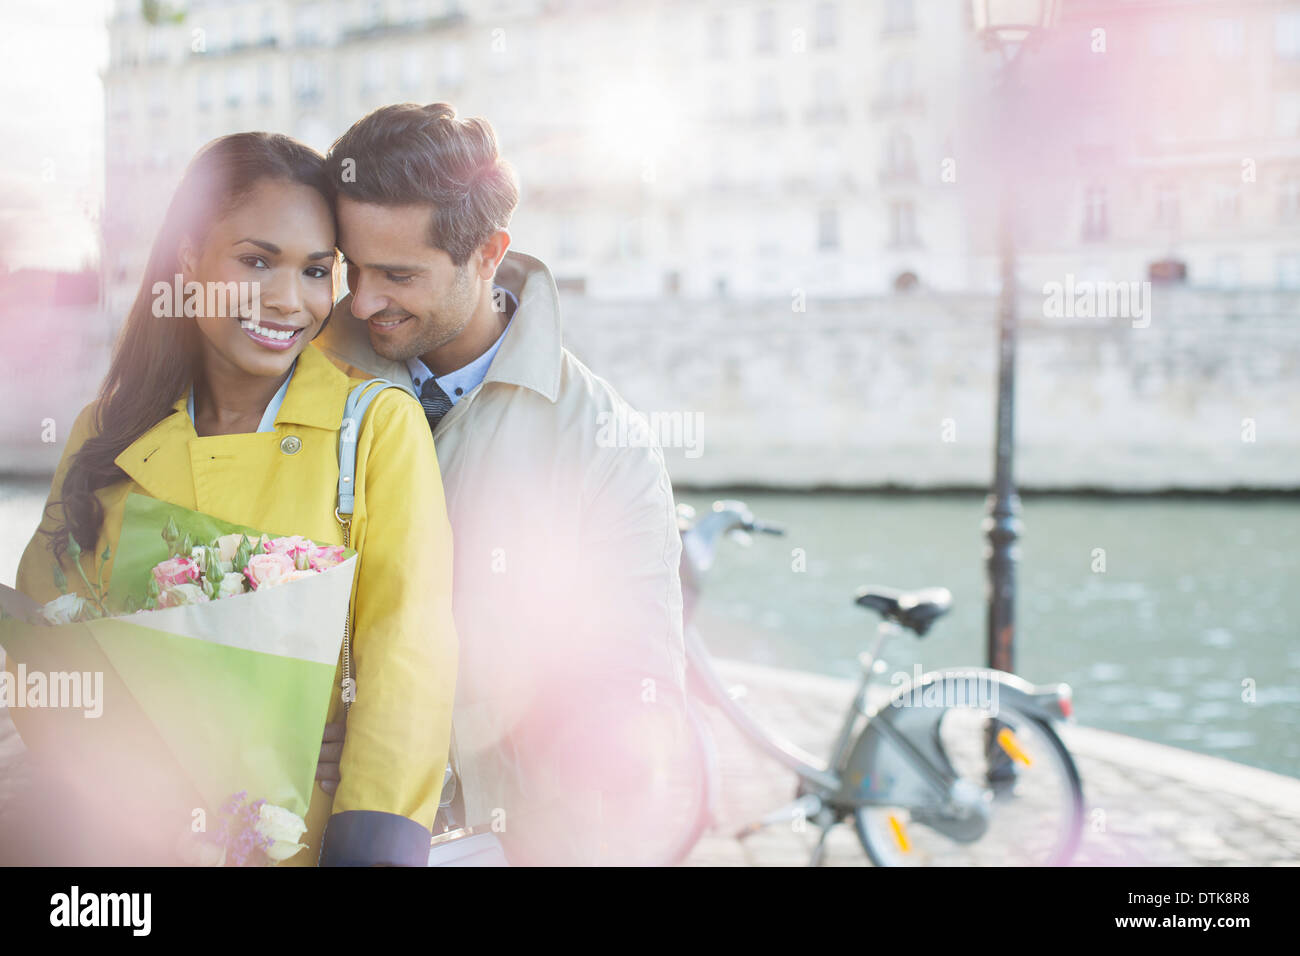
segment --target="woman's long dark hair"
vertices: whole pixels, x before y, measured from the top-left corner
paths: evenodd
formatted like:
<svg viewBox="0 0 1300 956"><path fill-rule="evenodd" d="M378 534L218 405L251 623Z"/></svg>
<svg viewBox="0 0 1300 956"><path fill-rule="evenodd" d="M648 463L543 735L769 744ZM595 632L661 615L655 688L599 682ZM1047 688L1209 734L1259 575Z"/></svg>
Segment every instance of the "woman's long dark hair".
<svg viewBox="0 0 1300 956"><path fill-rule="evenodd" d="M154 284L161 282L172 288L175 275L182 272L178 254L184 239L199 249L213 224L231 211L264 179L311 186L330 201L323 156L308 146L282 134L247 132L223 136L205 145L190 162L172 198L151 251L141 286L116 343L109 371L99 391L93 437L86 440L69 465L60 494L65 520L52 531L52 551L59 560L67 550L69 531L83 550L95 550L104 515L95 491L127 478L114 461L129 445L172 412L173 405L189 387L198 368L201 344L196 323L180 317L160 318L153 315Z"/></svg>

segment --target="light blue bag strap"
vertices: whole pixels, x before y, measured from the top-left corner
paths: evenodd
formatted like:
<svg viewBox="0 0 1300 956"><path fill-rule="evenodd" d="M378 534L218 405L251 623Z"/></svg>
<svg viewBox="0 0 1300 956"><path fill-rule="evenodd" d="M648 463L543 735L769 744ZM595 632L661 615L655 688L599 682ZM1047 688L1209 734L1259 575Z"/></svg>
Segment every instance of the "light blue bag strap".
<svg viewBox="0 0 1300 956"><path fill-rule="evenodd" d="M339 516L350 517L354 510L357 439L366 411L376 396L385 389L390 387L402 389L401 385L383 378L375 378L353 387L345 404L339 436L338 458L339 462L338 510Z"/></svg>

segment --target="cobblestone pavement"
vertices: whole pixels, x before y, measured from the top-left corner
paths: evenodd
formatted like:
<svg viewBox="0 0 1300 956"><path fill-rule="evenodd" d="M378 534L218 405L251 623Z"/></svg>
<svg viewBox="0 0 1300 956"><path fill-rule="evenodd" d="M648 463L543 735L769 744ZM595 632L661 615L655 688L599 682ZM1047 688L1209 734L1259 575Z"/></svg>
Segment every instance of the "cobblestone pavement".
<svg viewBox="0 0 1300 956"><path fill-rule="evenodd" d="M1069 724L1058 728L1079 769L1085 795L1085 823L1082 843L1072 862L1084 866L1133 866L1300 865L1300 780L1219 759L1100 730ZM742 825L791 801L796 778L755 748L711 708L721 770L718 825L700 840L686 865L718 866L729 865L774 866L805 865L821 831L809 824L799 833L795 822L773 826L740 842L733 835ZM824 757L854 691L851 683L822 676L719 661L723 680L747 688L741 704L764 725L779 729L791 742ZM870 866L850 823L834 828L827 842L824 865Z"/></svg>

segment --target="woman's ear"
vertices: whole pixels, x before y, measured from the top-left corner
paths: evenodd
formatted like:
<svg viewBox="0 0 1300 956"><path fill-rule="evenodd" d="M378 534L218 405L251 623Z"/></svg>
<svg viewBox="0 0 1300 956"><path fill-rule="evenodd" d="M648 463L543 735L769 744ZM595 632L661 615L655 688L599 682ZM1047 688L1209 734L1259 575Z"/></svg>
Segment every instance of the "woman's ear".
<svg viewBox="0 0 1300 956"><path fill-rule="evenodd" d="M198 257L192 240L187 236L182 238L178 246L177 257L178 264L186 280L196 274Z"/></svg>

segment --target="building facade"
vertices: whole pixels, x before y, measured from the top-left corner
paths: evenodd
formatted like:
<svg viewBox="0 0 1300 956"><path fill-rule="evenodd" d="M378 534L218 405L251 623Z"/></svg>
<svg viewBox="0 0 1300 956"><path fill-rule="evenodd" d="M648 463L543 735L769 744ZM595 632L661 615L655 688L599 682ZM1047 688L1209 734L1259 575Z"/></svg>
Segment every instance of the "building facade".
<svg viewBox="0 0 1300 956"><path fill-rule="evenodd" d="M169 192L195 149L217 135L250 128L285 131L323 150L355 119L385 102L444 100L492 121L521 182L521 203L511 228L516 247L544 257L567 292L596 299L844 299L929 290L942 293L996 289L998 217L990 205L1010 167L990 143L1020 141L1033 161L1014 183L1022 280L1029 289L1067 274L1084 279L1139 280L1183 268L1190 285L1300 288L1300 5L1282 0L1125 3L1066 1L1060 28L1018 68L1025 123L1020 138L1004 136L991 61L972 39L968 0L667 0L650 4L621 0L189 0L187 4L117 0L110 24L110 61L106 74L106 188L103 263L107 308L120 315L131 302Z"/></svg>

